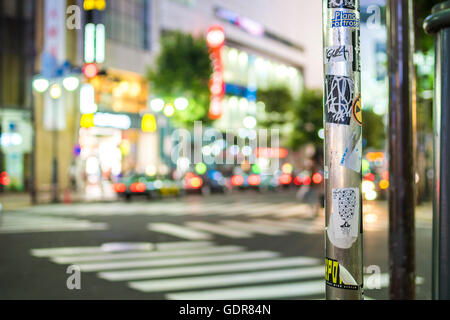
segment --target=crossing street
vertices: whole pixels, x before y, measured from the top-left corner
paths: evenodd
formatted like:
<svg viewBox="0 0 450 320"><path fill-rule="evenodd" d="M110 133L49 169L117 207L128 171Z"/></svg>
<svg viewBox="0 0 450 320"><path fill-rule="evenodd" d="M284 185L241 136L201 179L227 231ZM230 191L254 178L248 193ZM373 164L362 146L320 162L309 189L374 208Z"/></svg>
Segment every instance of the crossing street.
<svg viewBox="0 0 450 320"><path fill-rule="evenodd" d="M312 215L309 209L296 202L294 195L281 193L272 195L261 194L196 197L147 201L40 206L3 213L0 228L0 283L10 289L0 292L0 298L55 299L289 299L323 299L325 290L323 245L324 235L324 214ZM365 295L373 300L387 298L389 284L387 258L387 218L376 205L366 205L365 217L369 218L365 225L365 246L370 253L365 258ZM417 280L419 296L426 297L430 284L430 270L419 270ZM418 250L428 253L429 230L420 222L418 226ZM67 282L71 275L69 266L76 266L80 273L81 289L68 289Z"/></svg>
<svg viewBox="0 0 450 320"><path fill-rule="evenodd" d="M33 249L31 252L33 256L50 259L53 263L79 266L82 272L96 272L98 277L109 281L120 282L137 291L148 293L163 292L165 299L181 299L185 300L208 299L222 300L227 299L315 299L323 296L325 288L322 280L324 268L319 259L301 256L283 257L278 252L264 251L250 251L238 246L218 246L210 242L176 242L164 244L158 248L153 245L137 247L131 245L129 249L112 251L101 247L55 248ZM386 274L380 274L380 286L387 287ZM290 283L278 283L281 281L290 281Z"/></svg>

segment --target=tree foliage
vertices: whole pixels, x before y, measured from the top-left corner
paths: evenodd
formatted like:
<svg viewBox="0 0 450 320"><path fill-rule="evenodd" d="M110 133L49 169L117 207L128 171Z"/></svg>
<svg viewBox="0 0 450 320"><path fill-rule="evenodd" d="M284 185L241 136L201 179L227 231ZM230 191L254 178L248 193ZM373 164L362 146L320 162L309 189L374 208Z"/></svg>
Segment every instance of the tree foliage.
<svg viewBox="0 0 450 320"><path fill-rule="evenodd" d="M383 150L386 137L386 127L382 116L378 115L371 110L363 108L362 119L363 117L363 124L362 128L363 132L363 138L366 142L365 149L371 148L379 150Z"/></svg>
<svg viewBox="0 0 450 320"><path fill-rule="evenodd" d="M148 76L151 86L151 91L153 96L157 96L163 99L168 103L172 103L178 97L186 97L189 101L189 107L183 111L177 111L173 118L175 124L187 127L191 127L194 121L198 120L207 121L209 105L209 89L208 85L212 70L211 62L207 45L203 38L194 38L192 35L176 31L164 34L161 39L161 50L156 60L155 68L149 69Z"/></svg>
<svg viewBox="0 0 450 320"><path fill-rule="evenodd" d="M265 106L265 117L260 124L265 127L269 128L282 126L284 124L288 122L292 115L294 100L291 95L288 89L284 87L274 87L258 91L258 100L264 102Z"/></svg>
<svg viewBox="0 0 450 320"><path fill-rule="evenodd" d="M323 126L323 100L322 91L317 89L305 89L300 99L294 105L292 122L293 124L293 130L289 140L289 144L291 148L295 149L307 143L312 143L317 146L321 145L324 142L318 137L318 132Z"/></svg>

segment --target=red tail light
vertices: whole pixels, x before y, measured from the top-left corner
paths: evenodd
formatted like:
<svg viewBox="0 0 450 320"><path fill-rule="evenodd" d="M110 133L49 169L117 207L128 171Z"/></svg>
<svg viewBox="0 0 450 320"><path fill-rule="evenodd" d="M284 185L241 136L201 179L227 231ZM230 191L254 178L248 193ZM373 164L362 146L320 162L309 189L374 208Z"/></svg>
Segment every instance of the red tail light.
<svg viewBox="0 0 450 320"><path fill-rule="evenodd" d="M252 186L257 186L261 183L261 179L259 175L253 174L255 175L250 175L248 178L248 184Z"/></svg>
<svg viewBox="0 0 450 320"><path fill-rule="evenodd" d="M316 184L320 184L323 180L323 178L321 174L319 173L315 173L312 178L312 181Z"/></svg>
<svg viewBox="0 0 450 320"><path fill-rule="evenodd" d="M287 174L282 174L279 178L279 182L282 184L287 185L291 183L292 181L293 180L291 175Z"/></svg>
<svg viewBox="0 0 450 320"><path fill-rule="evenodd" d="M194 177L189 180L189 185L194 189L199 189L203 184L203 180L199 177Z"/></svg>
<svg viewBox="0 0 450 320"><path fill-rule="evenodd" d="M121 183L117 183L113 185L114 191L118 193L122 193L126 191L126 187L125 184Z"/></svg>
<svg viewBox="0 0 450 320"><path fill-rule="evenodd" d="M302 181L300 177L298 175L296 178L295 176L294 183L294 184L298 186L302 184Z"/></svg>
<svg viewBox="0 0 450 320"><path fill-rule="evenodd" d="M244 182L244 180L243 176L239 175L233 175L231 179L231 183L235 186L242 186Z"/></svg>
<svg viewBox="0 0 450 320"><path fill-rule="evenodd" d="M306 175L303 179L303 184L307 186L311 184L311 177L307 176Z"/></svg>
<svg viewBox="0 0 450 320"><path fill-rule="evenodd" d="M145 192L146 188L146 187L144 183L133 183L132 185L131 183L130 190L133 192L140 193Z"/></svg>
<svg viewBox="0 0 450 320"><path fill-rule="evenodd" d="M5 172L1 172L0 179L0 183L1 185L8 186L10 183L10 179L7 172L3 171Z"/></svg>

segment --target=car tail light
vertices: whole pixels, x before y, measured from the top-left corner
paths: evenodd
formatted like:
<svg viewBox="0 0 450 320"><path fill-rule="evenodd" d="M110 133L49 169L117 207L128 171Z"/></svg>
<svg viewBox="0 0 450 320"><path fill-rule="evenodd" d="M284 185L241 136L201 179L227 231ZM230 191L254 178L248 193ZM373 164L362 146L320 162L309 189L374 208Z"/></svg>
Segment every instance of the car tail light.
<svg viewBox="0 0 450 320"><path fill-rule="evenodd" d="M7 172L3 171L5 172L1 172L0 179L0 183L1 185L8 186L10 183L10 179Z"/></svg>
<svg viewBox="0 0 450 320"><path fill-rule="evenodd" d="M200 188L203 184L203 180L199 177L194 177L189 180L189 186L190 184L191 188L196 189Z"/></svg>
<svg viewBox="0 0 450 320"><path fill-rule="evenodd" d="M312 178L312 180L315 184L319 184L323 181L323 177L322 177L321 173L318 173L318 172L314 174Z"/></svg>
<svg viewBox="0 0 450 320"><path fill-rule="evenodd" d="M237 186L242 186L244 182L244 180L243 176L239 175L234 175L233 177L232 175L231 181L232 185Z"/></svg>
<svg viewBox="0 0 450 320"><path fill-rule="evenodd" d="M307 176L305 176L302 181L304 185L309 186L311 183L311 177Z"/></svg>
<svg viewBox="0 0 450 320"><path fill-rule="evenodd" d="M292 181L293 180L291 175L287 174L282 174L279 178L279 182L282 184L287 185L291 183Z"/></svg>
<svg viewBox="0 0 450 320"><path fill-rule="evenodd" d="M296 178L295 176L294 183L295 185L300 186L302 183L301 177L297 176Z"/></svg>
<svg viewBox="0 0 450 320"><path fill-rule="evenodd" d="M248 184L252 186L257 186L261 183L261 179L259 175L253 174L255 175L250 175L248 178Z"/></svg>
<svg viewBox="0 0 450 320"><path fill-rule="evenodd" d="M113 185L114 190L118 193L122 193L126 191L126 187L125 184L121 183L117 183Z"/></svg>
<svg viewBox="0 0 450 320"><path fill-rule="evenodd" d="M133 183L132 185L131 183L130 190L133 192L140 193L145 192L146 188L146 187L144 183Z"/></svg>

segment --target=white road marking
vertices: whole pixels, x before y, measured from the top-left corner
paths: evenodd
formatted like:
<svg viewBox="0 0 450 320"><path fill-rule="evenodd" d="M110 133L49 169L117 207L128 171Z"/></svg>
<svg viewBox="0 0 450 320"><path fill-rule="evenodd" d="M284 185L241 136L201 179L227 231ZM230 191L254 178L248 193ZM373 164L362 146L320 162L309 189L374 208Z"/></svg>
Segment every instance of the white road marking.
<svg viewBox="0 0 450 320"><path fill-rule="evenodd" d="M235 228L252 232L257 233L269 235L283 235L286 233L285 232L279 229L275 229L268 226L252 224L251 222L245 222L228 220L226 221L222 221L220 222L223 226Z"/></svg>
<svg viewBox="0 0 450 320"><path fill-rule="evenodd" d="M186 223L187 226L200 230L206 231L212 233L232 238L246 238L251 237L252 234L248 232L240 231L227 228L222 228L224 227L216 224L215 224L197 221L193 222L190 222Z"/></svg>
<svg viewBox="0 0 450 320"><path fill-rule="evenodd" d="M254 208L247 210L246 215L249 216L259 216L272 215L278 213L278 212L286 210L287 207L290 207L294 204L290 203L283 203L271 204L267 204L262 208Z"/></svg>
<svg viewBox="0 0 450 320"><path fill-rule="evenodd" d="M100 254L109 252L102 246L87 246L83 247L74 247L52 248L48 248L32 249L31 252L33 256L37 257L68 256L72 256L94 254ZM153 244L153 246L159 251L185 249L193 248L206 247L211 246L213 243L209 241L181 241L179 242L165 242ZM145 249L139 250L134 249L128 252L147 252L152 250Z"/></svg>
<svg viewBox="0 0 450 320"><path fill-rule="evenodd" d="M285 228L285 230L290 231L302 233L313 234L315 234L323 232L323 226L321 227L309 223L305 221L305 222L278 221L274 220L273 220L256 219L254 221L260 224L264 224L269 226L273 226L281 228Z"/></svg>
<svg viewBox="0 0 450 320"><path fill-rule="evenodd" d="M79 264L81 271L89 272L94 271L113 270L133 268L155 267L160 266L167 266L213 262L218 262L246 260L253 260L258 259L278 257L279 253L268 251L255 251L251 252L246 252L230 254L184 257L179 258L157 259L159 260L151 259L141 260L121 262L93 263Z"/></svg>
<svg viewBox="0 0 450 320"><path fill-rule="evenodd" d="M220 247L191 248L187 250L156 251L146 252L138 252L110 253L106 253L99 255L76 256L56 257L52 258L52 261L59 264L77 264L85 262L115 261L135 259L139 259L154 258L154 259L171 257L186 256L197 256L211 254L229 253L241 251L245 248L238 246L222 246Z"/></svg>
<svg viewBox="0 0 450 320"><path fill-rule="evenodd" d="M289 269L257 272L252 272L233 274L205 276L159 280L141 281L129 282L129 287L144 292L156 292L174 290L181 290L199 288L206 288L260 283L299 279L322 277L324 268L321 266L314 267Z"/></svg>
<svg viewBox="0 0 450 320"><path fill-rule="evenodd" d="M262 270L266 269L298 266L298 267L314 265L321 262L317 259L306 257L292 257L288 258L283 258L258 261L221 264L216 264L200 265L196 266L164 268L157 268L141 270L131 270L104 272L100 273L98 277L112 281L121 281L128 280L149 279L167 277L192 275L207 274L254 270Z"/></svg>
<svg viewBox="0 0 450 320"><path fill-rule="evenodd" d="M208 240L212 238L210 234L177 225L166 223L152 223L148 225L148 230L157 232L164 233L177 237L192 240Z"/></svg>
<svg viewBox="0 0 450 320"><path fill-rule="evenodd" d="M235 288L194 291L175 293L169 293L165 296L171 300L247 300L266 299L289 298L309 296L324 294L325 290L325 282L321 280L319 281L298 282L285 284L277 284L261 286L250 286Z"/></svg>
<svg viewBox="0 0 450 320"><path fill-rule="evenodd" d="M155 243L157 250L169 250L184 249L202 247L210 246L214 244L212 241L178 241L176 242Z"/></svg>

